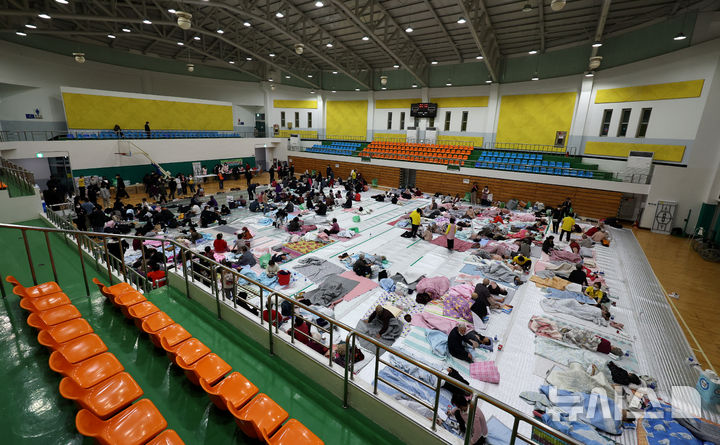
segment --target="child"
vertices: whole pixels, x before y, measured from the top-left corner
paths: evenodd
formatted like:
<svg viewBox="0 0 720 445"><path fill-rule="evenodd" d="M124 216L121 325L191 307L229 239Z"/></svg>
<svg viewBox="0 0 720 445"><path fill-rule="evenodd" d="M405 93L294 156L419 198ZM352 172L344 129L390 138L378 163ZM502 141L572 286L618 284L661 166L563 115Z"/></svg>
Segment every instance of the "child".
<svg viewBox="0 0 720 445"><path fill-rule="evenodd" d="M448 250L452 251L454 247L455 234L457 229L455 222L456 221L454 217L451 217L447 228L445 233L447 240L447 246Z"/></svg>

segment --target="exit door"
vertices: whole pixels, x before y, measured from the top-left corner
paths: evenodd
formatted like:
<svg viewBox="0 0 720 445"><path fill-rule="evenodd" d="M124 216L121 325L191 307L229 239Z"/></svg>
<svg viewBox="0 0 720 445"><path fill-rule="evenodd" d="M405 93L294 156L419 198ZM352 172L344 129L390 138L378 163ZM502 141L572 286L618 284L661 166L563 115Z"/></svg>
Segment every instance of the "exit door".
<svg viewBox="0 0 720 445"><path fill-rule="evenodd" d="M400 188L415 187L416 175L416 170L412 169L401 169L400 182Z"/></svg>

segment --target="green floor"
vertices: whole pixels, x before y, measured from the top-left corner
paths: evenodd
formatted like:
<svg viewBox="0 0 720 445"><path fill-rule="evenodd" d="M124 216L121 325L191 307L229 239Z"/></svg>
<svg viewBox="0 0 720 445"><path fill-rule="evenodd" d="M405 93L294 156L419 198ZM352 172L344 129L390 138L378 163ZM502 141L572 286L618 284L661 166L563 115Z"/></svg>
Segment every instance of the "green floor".
<svg viewBox="0 0 720 445"><path fill-rule="evenodd" d="M254 443L238 432L231 416L212 405L202 390L189 382L179 368L172 366L166 356L160 351L97 292L92 290L90 297L86 296L77 251L68 246L59 237L49 236L59 277L59 284L99 335L159 409L170 425L187 444L209 444ZM301 379L290 364L268 354L261 346L219 321L210 313L175 290L160 289L151 293L148 298L255 384L328 444L396 444L401 442L352 409L343 409L341 401L319 386ZM74 419L77 409L73 403L62 398L57 389L61 377L48 368L49 351L37 343L35 330L26 325L27 313L18 306L19 298L11 294L10 285L4 283L7 296L0 309L0 348L4 353L0 361L1 390L0 399L0 429L6 434L3 443L22 444L77 444L87 442L74 428ZM23 284L30 285L32 281L20 231L13 229L0 229L0 276L15 275ZM53 277L42 232L27 232L38 282L51 281ZM106 281L91 266L87 264L89 278L97 276ZM40 226L43 222L36 220L23 224Z"/></svg>

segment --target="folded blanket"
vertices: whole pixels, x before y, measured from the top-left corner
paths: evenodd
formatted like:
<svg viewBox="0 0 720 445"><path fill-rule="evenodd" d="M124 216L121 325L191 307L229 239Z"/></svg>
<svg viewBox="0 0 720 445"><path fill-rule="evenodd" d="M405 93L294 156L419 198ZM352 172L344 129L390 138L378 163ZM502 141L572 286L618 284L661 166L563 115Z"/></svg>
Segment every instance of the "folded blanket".
<svg viewBox="0 0 720 445"><path fill-rule="evenodd" d="M308 292L306 292L305 297L315 304L323 306L330 306L330 304L346 295L358 285L357 281L350 280L338 275L333 275L326 278L318 288Z"/></svg>

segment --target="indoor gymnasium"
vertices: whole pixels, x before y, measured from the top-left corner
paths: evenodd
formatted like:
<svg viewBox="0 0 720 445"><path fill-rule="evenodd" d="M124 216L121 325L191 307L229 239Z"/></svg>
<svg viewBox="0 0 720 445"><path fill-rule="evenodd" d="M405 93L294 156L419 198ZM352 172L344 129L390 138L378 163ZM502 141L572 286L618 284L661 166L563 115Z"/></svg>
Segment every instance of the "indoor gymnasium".
<svg viewBox="0 0 720 445"><path fill-rule="evenodd" d="M720 335L720 169L720 2L713 0L125 0L33 0L0 5L0 341L0 425L7 444L388 444L689 445L720 444Z"/></svg>

